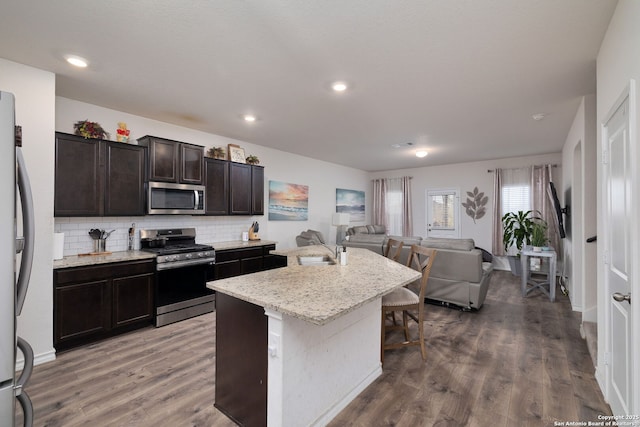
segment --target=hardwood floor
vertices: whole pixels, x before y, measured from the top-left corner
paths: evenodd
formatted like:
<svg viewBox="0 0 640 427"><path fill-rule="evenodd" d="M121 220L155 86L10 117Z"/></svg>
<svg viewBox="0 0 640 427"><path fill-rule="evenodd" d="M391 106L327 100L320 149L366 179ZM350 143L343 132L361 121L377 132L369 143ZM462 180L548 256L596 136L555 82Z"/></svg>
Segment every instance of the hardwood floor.
<svg viewBox="0 0 640 427"><path fill-rule="evenodd" d="M597 421L598 414L611 414L593 377L594 369L587 347L579 332L579 314L571 311L567 297L559 293L555 304L537 292L525 299L520 296L517 278L506 272L496 271L484 306L479 312L464 312L428 304L426 312L427 361L423 363L418 348L387 351L382 375L334 419L330 426L553 426L555 421ZM36 367L27 389L34 403L36 426L231 426L235 425L213 407L215 388L215 317L213 313L157 329L149 328L58 355L56 361Z"/></svg>

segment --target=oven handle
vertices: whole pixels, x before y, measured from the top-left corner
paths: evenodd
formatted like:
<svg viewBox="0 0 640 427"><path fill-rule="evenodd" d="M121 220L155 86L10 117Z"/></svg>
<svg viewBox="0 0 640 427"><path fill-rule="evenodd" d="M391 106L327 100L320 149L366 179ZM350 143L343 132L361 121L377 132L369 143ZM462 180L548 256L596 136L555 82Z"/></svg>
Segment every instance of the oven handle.
<svg viewBox="0 0 640 427"><path fill-rule="evenodd" d="M158 271L178 268L197 265L207 265L205 264L211 265L215 263L215 258L198 258L198 259L179 261L162 263L158 263L156 269Z"/></svg>

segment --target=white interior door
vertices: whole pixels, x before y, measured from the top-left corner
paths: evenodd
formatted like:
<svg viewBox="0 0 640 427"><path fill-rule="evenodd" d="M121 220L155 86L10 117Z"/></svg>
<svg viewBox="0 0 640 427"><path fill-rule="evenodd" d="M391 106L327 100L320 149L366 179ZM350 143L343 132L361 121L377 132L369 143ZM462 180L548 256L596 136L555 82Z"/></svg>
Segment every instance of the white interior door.
<svg viewBox="0 0 640 427"><path fill-rule="evenodd" d="M630 301L613 299L615 294L619 298L631 294L631 286L634 276L632 237L634 230L633 222L638 220L633 210L634 197L632 191L634 187L632 165L632 142L629 136L629 98L627 97L619 106L604 126L602 139L603 147L605 206L604 230L605 234L605 301L607 316L605 320L607 333L606 341L608 355L607 376L608 399L614 414L619 415L632 413L633 391L634 383L633 326L631 305Z"/></svg>
<svg viewBox="0 0 640 427"><path fill-rule="evenodd" d="M460 221L459 208L460 202L459 193L459 189L428 189L426 192L426 206L427 222L427 237L437 237L460 238Z"/></svg>

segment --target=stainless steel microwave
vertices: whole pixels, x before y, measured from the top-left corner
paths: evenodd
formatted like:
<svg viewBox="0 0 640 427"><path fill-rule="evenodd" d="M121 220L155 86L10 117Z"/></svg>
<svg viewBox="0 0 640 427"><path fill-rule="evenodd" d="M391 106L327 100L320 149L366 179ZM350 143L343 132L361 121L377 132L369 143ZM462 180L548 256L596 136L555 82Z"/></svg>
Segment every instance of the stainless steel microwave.
<svg viewBox="0 0 640 427"><path fill-rule="evenodd" d="M205 187L200 185L180 184L157 182L148 182L148 188L147 211L149 215L159 214L163 215L172 214L182 214L187 215L204 214L205 198Z"/></svg>

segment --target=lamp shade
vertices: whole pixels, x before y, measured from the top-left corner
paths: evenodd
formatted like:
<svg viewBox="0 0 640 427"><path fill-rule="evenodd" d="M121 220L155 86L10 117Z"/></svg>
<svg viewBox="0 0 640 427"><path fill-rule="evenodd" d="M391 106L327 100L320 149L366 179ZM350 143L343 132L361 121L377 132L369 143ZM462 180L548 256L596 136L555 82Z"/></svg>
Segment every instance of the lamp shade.
<svg viewBox="0 0 640 427"><path fill-rule="evenodd" d="M332 217L332 225L336 226L349 225L350 217L351 216L347 213L334 213Z"/></svg>

